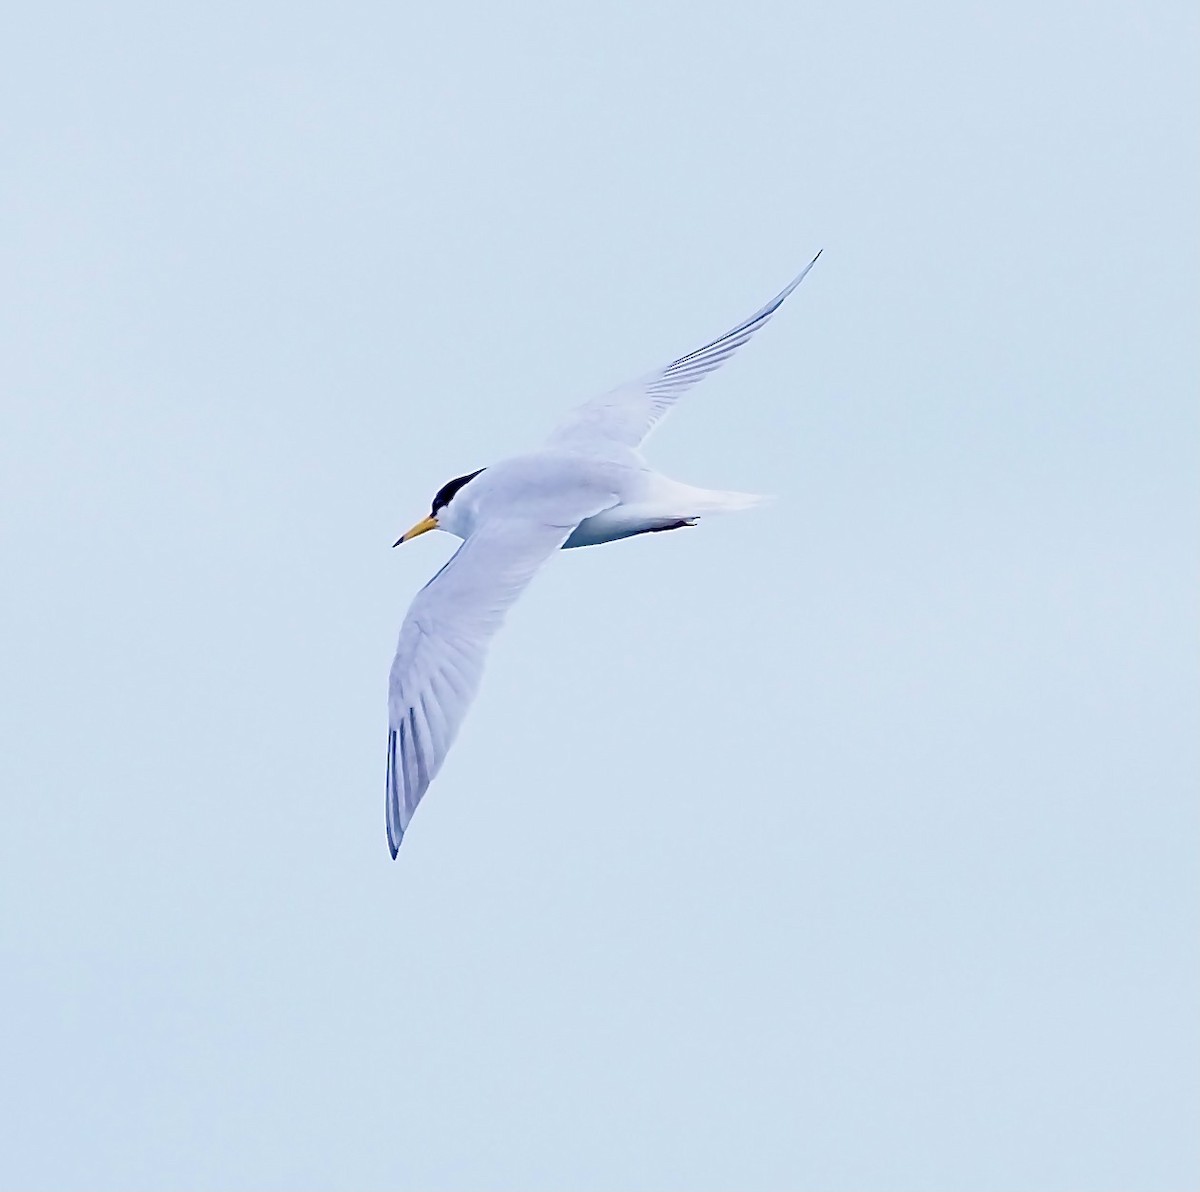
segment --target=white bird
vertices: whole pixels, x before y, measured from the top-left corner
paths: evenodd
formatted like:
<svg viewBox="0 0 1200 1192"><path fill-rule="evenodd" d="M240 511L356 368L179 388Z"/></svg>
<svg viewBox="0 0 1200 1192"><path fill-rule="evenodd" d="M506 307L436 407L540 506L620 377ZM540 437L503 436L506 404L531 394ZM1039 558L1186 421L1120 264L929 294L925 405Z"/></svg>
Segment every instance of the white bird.
<svg viewBox="0 0 1200 1192"><path fill-rule="evenodd" d="M388 842L394 859L419 801L439 771L480 682L486 651L509 609L545 561L560 548L599 544L639 534L691 527L703 515L749 508L763 498L748 494L701 489L674 481L650 469L637 448L686 391L720 366L766 322L809 272L821 253L761 310L722 336L653 373L588 401L573 412L540 448L451 480L436 493L429 513L393 545L399 545L436 528L464 540L456 553L415 597L404 620L390 676L386 814Z"/></svg>

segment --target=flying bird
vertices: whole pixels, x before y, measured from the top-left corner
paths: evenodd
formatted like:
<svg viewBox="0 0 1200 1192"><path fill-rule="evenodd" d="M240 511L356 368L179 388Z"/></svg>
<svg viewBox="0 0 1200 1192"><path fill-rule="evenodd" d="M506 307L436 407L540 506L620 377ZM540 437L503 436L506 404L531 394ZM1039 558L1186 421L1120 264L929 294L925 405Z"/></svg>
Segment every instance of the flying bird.
<svg viewBox="0 0 1200 1192"><path fill-rule="evenodd" d="M461 547L415 597L404 620L390 674L386 801L387 836L393 860L418 804L441 767L479 685L488 646L510 608L539 569L559 548L579 547L692 526L705 515L749 508L763 499L750 494L703 489L676 482L653 470L640 455L640 444L683 394L720 366L762 327L805 277L821 254L759 311L723 335L661 369L586 402L561 423L541 447L448 481L434 496L429 513L396 541L396 547L436 528L463 539Z"/></svg>

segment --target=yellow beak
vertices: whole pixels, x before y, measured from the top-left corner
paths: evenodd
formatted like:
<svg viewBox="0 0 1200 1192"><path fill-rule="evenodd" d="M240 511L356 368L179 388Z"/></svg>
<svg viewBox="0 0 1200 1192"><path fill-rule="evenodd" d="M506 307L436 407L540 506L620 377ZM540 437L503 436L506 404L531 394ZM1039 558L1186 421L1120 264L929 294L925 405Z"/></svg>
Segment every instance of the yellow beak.
<svg viewBox="0 0 1200 1192"><path fill-rule="evenodd" d="M438 527L438 523L436 517L432 516L428 516L416 524L396 541L393 546L397 546Z"/></svg>

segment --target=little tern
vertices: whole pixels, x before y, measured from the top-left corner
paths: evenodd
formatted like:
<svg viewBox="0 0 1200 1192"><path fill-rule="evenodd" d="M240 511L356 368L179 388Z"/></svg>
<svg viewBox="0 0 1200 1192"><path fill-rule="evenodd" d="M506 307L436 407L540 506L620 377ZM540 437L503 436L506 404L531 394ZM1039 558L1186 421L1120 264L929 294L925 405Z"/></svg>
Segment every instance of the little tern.
<svg viewBox="0 0 1200 1192"><path fill-rule="evenodd" d="M703 489L676 482L654 471L641 456L639 445L686 391L719 367L762 327L805 277L821 254L759 311L723 335L661 369L586 402L560 424L541 448L450 480L435 494L429 514L399 538L396 546L438 528L463 540L459 549L414 598L402 625L390 675L386 805L387 838L393 860L418 804L441 767L480 682L486 651L504 616L545 561L558 550L693 526L704 515L748 508L763 499L750 494Z"/></svg>

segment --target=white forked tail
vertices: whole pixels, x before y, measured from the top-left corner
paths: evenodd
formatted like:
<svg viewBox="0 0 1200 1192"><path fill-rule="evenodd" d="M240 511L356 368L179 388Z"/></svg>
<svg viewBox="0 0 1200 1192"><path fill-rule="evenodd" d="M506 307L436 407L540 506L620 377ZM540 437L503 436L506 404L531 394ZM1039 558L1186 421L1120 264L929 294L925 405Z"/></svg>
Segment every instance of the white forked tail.
<svg viewBox="0 0 1200 1192"><path fill-rule="evenodd" d="M712 514L746 510L772 500L769 496L741 492L704 489L682 484L675 482L672 497L679 502L681 510L686 509L686 516L697 517Z"/></svg>
<svg viewBox="0 0 1200 1192"><path fill-rule="evenodd" d="M755 507L773 500L772 496L732 491L726 491L704 490L706 498L715 501L714 507L704 510L712 513L741 511Z"/></svg>

